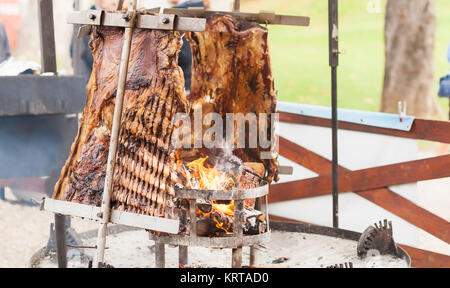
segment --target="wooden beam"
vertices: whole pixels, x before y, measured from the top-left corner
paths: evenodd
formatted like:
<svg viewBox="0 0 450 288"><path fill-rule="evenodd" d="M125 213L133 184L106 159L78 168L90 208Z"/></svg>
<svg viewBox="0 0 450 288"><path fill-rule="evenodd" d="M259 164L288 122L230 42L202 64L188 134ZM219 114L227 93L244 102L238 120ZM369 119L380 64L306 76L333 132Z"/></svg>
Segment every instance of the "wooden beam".
<svg viewBox="0 0 450 288"><path fill-rule="evenodd" d="M405 250L411 258L411 266L415 268L450 268L450 256L429 251L416 248L402 244L398 244L398 246Z"/></svg>
<svg viewBox="0 0 450 288"><path fill-rule="evenodd" d="M339 192L355 192L371 190L389 186L398 185L446 177L450 177L450 155L441 156L377 167L353 171L346 170L341 169L339 177ZM277 197L283 197L283 194L293 199L310 195L309 192L313 192L315 196L331 194L331 189L332 177L328 173L327 175L275 185L282 185L291 189L295 188L300 194L296 195L295 191L286 189L277 193ZM319 163L323 164L324 159L316 162L308 163L309 168ZM305 154L310 155L311 153Z"/></svg>
<svg viewBox="0 0 450 288"><path fill-rule="evenodd" d="M432 141L446 143L450 143L450 121L441 121L420 119L416 119L410 131L403 131L391 129L369 126L355 123L340 121L338 123L339 129L385 135L397 137L416 139ZM307 116L283 112L279 112L280 122L299 124L331 128L331 120L329 119Z"/></svg>
<svg viewBox="0 0 450 288"><path fill-rule="evenodd" d="M358 195L380 206L393 214L398 216L419 228L450 244L450 226L449 222L424 209L412 202L391 191L386 187L381 188L357 192ZM307 187L299 188L295 181L270 186L269 201L271 203L309 197L314 197L325 194L318 194L315 190L311 190ZM301 161L297 161L297 163L315 172L319 174L328 173L331 169L331 162L327 159L307 149L280 137L280 143L290 144L290 151L295 151L294 145L298 146L299 154L305 153L307 156L279 153L283 156L294 159L308 159L304 166ZM340 167L343 171L350 172L350 170ZM321 177L316 177L312 179L318 180ZM310 185L316 185L313 181ZM330 188L328 194L330 194Z"/></svg>
<svg viewBox="0 0 450 288"><path fill-rule="evenodd" d="M388 189L385 188L368 191L358 192L356 194L387 210L393 214L398 216L419 228L448 243L450 243L450 222L426 210L403 197L395 193Z"/></svg>
<svg viewBox="0 0 450 288"><path fill-rule="evenodd" d="M309 150L290 141L280 136L279 139L279 154L288 159L304 167L321 175L331 175L331 166L329 160L319 155L314 153ZM339 167L339 172L342 173L346 171L346 168Z"/></svg>

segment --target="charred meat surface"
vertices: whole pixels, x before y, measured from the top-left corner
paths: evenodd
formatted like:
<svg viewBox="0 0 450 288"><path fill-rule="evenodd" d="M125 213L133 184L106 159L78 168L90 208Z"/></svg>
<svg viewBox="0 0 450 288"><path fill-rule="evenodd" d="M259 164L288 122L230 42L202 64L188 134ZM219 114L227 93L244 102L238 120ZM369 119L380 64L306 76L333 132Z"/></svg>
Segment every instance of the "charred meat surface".
<svg viewBox="0 0 450 288"><path fill-rule="evenodd" d="M255 113L259 125L261 121L266 121L266 126L258 125L259 133L264 132L268 139L273 136L274 128L269 117L276 112L276 96L269 52L268 30L255 23L241 22L228 15L215 15L208 18L205 31L188 33L188 39L191 44L193 56L193 62L191 88L189 102L194 109L202 107L203 116L211 112L220 113L225 124L227 113L247 115L249 113ZM244 121L244 127L238 123L235 131L245 131L246 148L236 149L232 152L244 162L256 162L263 163L267 172L266 181L278 180L278 166L276 149L275 145L263 148L259 142L256 148L250 148L250 137L258 137L249 133ZM271 159L264 159L260 156L262 151L271 154ZM260 113L267 115L266 119L260 118ZM265 131L261 131L261 126L265 127ZM209 128L204 126L203 131Z"/></svg>
<svg viewBox="0 0 450 288"><path fill-rule="evenodd" d="M176 217L173 200L174 192L171 168L174 164L174 151L171 145L171 136L174 129L172 118L175 113L187 111L183 73L177 62L182 43L180 33L138 29L134 29L124 101L117 158L114 173L112 208L136 213L169 218ZM89 82L86 104L80 124L80 128L67 161L62 170L60 178L55 187L53 198L99 206L101 202L104 185L109 145L123 42L123 29L112 27L95 27L91 37L90 46L94 59L93 71Z"/></svg>

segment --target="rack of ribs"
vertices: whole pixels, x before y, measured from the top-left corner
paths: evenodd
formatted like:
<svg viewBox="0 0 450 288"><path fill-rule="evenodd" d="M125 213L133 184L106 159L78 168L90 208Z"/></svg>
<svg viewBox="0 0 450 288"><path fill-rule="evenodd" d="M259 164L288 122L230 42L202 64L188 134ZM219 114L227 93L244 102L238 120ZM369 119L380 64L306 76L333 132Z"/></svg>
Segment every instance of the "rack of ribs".
<svg viewBox="0 0 450 288"><path fill-rule="evenodd" d="M208 17L205 32L191 32L186 35L192 47L193 61L191 91L188 97L189 103L194 109L201 106L203 115L212 112L219 113L222 117L225 126L227 113L241 113L245 115L249 113L254 113L258 120L258 136L261 132L260 121L267 121L265 135L273 137L274 130L270 117L276 112L276 95L269 51L268 30L258 24L240 21L229 15L215 15ZM259 141L257 148L249 148L249 137L258 137L245 130L246 148L234 149L233 154L245 162L254 162L263 163L267 172L266 181L278 180L278 168L276 144L268 148L261 148ZM264 151L271 155L270 159L263 159L260 154ZM260 113L265 113L268 117L264 119L259 117ZM239 122L235 134L246 127L240 127ZM224 139L227 131L224 126ZM204 126L203 131L209 128Z"/></svg>
<svg viewBox="0 0 450 288"><path fill-rule="evenodd" d="M171 168L174 163L174 150L171 145L172 132L176 128L172 122L172 118L175 113L188 111L182 70L178 65L178 55L182 45L181 35L177 32L166 32L155 30L135 29L133 34L122 116L118 150L115 167L111 208L124 211L167 218L177 218L174 203L174 186L171 179ZM91 36L90 46L94 59L93 71L88 86L86 105L82 117L78 134L72 146L70 154L54 190L53 198L91 205L100 206L104 187L106 168L118 78L124 30L119 28L96 26Z"/></svg>

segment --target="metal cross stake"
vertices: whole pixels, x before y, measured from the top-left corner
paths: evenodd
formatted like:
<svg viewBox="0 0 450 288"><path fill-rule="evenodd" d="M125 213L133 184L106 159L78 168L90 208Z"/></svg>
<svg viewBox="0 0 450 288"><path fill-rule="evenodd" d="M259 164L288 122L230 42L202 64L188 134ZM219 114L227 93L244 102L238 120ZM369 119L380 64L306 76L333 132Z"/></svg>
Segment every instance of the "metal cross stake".
<svg viewBox="0 0 450 288"><path fill-rule="evenodd" d="M97 240L97 248L95 257L93 263L93 268L98 268L100 264L104 262L104 255L106 240L107 224L110 220L111 209L110 206L113 179L114 167L116 156L118 141L125 88L125 84L128 71L129 58L130 54L133 29L135 22L137 0L130 0L128 11L126 15L129 16L126 20L130 23L130 27L125 28L124 37L119 74L119 79L114 114L108 155L107 168L104 189L102 199L102 221L100 221L99 226ZM118 8L121 6L123 1L119 1Z"/></svg>

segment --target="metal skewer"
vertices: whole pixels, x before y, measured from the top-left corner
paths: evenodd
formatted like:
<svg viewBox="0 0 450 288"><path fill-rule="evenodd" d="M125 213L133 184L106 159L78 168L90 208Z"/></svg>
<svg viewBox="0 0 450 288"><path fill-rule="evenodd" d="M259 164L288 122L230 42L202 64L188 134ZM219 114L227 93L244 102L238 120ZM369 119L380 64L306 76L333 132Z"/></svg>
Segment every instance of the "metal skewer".
<svg viewBox="0 0 450 288"><path fill-rule="evenodd" d="M108 158L106 175L102 201L102 211L101 215L102 220L100 221L97 239L97 249L93 264L93 268L98 268L100 264L104 262L104 254L105 250L107 225L110 220L111 209L110 204L113 180L114 168L118 143L119 133L123 103L125 91L125 87L128 70L132 36L136 12L137 0L130 0L129 2L127 15L130 23L130 28L125 28L124 37L124 42L122 51L119 75L119 82L117 92L114 114L109 151ZM122 5L123 0L118 3L118 8Z"/></svg>

